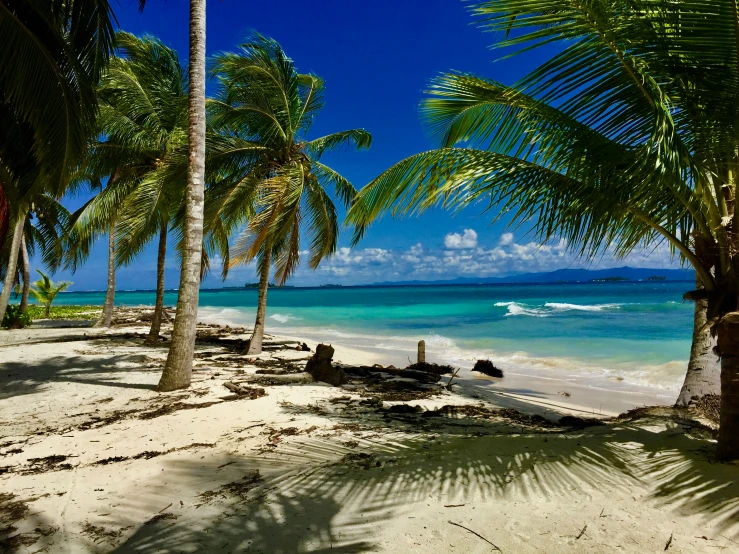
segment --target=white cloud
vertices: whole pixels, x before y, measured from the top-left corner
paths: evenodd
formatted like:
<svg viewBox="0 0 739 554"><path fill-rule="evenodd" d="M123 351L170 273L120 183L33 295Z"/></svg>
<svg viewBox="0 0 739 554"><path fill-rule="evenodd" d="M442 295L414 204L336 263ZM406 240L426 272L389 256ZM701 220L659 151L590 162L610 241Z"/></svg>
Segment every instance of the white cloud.
<svg viewBox="0 0 739 554"><path fill-rule="evenodd" d="M446 234L444 241L444 246L449 249L471 249L477 247L478 235L473 229L464 229L463 234L455 233Z"/></svg>
<svg viewBox="0 0 739 554"><path fill-rule="evenodd" d="M452 233L445 235L443 245L432 249L419 242L407 248L393 249L371 247L351 249L347 247L339 248L333 256L324 259L316 272L307 267L307 252L301 252L301 265L289 284L300 285L316 285L326 283L361 284L389 281L453 279L459 277L500 277L524 273L552 271L556 269L586 267L592 269L600 269L624 266L662 268L677 268L679 264L670 259L670 252L666 245L653 249L636 252L625 259L618 259L608 252L595 260L581 259L567 249L567 241L560 239L543 245L536 242L516 242L513 233L506 233L490 246L482 245L475 230L467 229L462 233ZM231 272L227 284L239 284L257 280L256 268L253 264L247 267L234 268ZM221 286L217 269L209 279L209 286ZM212 260L218 268L218 258Z"/></svg>
<svg viewBox="0 0 739 554"><path fill-rule="evenodd" d="M504 246L512 244L514 240L514 234L509 232L510 233L506 233L502 234L498 242L499 246Z"/></svg>

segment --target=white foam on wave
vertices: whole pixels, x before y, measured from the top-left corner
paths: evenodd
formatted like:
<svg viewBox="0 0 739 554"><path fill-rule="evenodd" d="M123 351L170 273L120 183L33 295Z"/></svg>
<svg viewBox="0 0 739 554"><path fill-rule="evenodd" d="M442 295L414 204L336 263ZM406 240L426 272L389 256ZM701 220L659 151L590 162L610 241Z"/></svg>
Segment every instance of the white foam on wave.
<svg viewBox="0 0 739 554"><path fill-rule="evenodd" d="M299 320L303 318L295 316L288 314L284 314L276 313L269 316L269 318L274 320L280 323L286 323L292 320Z"/></svg>
<svg viewBox="0 0 739 554"><path fill-rule="evenodd" d="M526 307L526 305L515 302L498 302L494 304L497 307L507 307L508 311L505 317L511 316L524 315L536 317L547 317L551 314L543 309Z"/></svg>
<svg viewBox="0 0 739 554"><path fill-rule="evenodd" d="M559 303L547 302L543 306L559 311L568 311L572 310L577 311L601 311L609 309L616 309L621 307L621 304L606 304L584 305L565 303Z"/></svg>

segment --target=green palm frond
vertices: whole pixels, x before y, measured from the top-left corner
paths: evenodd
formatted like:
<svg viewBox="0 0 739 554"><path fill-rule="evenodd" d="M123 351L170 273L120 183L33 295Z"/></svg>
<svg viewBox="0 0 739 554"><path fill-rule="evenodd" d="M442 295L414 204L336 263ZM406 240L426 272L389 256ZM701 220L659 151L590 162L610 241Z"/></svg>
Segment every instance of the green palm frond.
<svg viewBox="0 0 739 554"><path fill-rule="evenodd" d="M219 252L224 260L224 278L229 267L248 263L257 258L260 265L270 258L275 265L277 283L283 284L298 266L302 223L306 216L309 222L306 232L311 243L310 267L317 267L321 259L335 251L339 227L335 205L325 189L332 189L338 199L347 206L353 201L356 191L349 181L319 160L325 152L351 147L363 150L371 145L371 135L362 129L345 131L310 140L305 136L323 105L324 82L314 75L299 74L290 60L275 41L258 34L236 52L217 55L211 69L219 82L218 95L208 103L209 145L206 163L207 188L205 216L206 246L212 252ZM224 256L224 248L232 236L236 236L228 254Z"/></svg>

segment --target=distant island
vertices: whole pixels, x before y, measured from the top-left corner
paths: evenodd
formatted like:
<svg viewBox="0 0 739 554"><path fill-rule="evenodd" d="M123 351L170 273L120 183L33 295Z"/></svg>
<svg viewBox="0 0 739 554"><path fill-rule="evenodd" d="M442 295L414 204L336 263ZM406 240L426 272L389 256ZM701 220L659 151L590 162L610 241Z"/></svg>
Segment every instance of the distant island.
<svg viewBox="0 0 739 554"><path fill-rule="evenodd" d="M631 279L621 276L614 276L612 277L606 277L597 279L593 279L589 282L599 283L597 282L611 282L630 281Z"/></svg>
<svg viewBox="0 0 739 554"><path fill-rule="evenodd" d="M463 277L447 280L388 281L373 283L374 286L409 285L467 285L490 284L561 283L617 282L662 281L695 281L695 272L691 269L636 268L625 266L624 267L595 270L587 269L563 269L547 272L526 273L501 277Z"/></svg>
<svg viewBox="0 0 739 554"><path fill-rule="evenodd" d="M320 287L318 288L341 288L344 286L340 284L323 284L318 286Z"/></svg>
<svg viewBox="0 0 739 554"><path fill-rule="evenodd" d="M253 282L251 283L246 283L243 288L252 289L258 289L259 287L259 282ZM268 283L268 285L271 288L275 287L282 288L294 288L294 286L292 285L285 285L279 286L272 282ZM225 288L227 287L222 287ZM231 288L233 287L228 287Z"/></svg>

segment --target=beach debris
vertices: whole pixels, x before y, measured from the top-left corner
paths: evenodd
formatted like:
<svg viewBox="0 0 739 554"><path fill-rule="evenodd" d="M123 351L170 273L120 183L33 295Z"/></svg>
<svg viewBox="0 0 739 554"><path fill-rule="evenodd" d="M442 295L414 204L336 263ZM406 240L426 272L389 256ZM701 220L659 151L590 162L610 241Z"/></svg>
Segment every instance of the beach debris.
<svg viewBox="0 0 739 554"><path fill-rule="evenodd" d="M319 344L316 348L316 352L308 361L304 370L316 380L337 386L347 383L346 373L342 367L332 365L332 359L335 351L331 345Z"/></svg>
<svg viewBox="0 0 739 554"><path fill-rule="evenodd" d="M425 349L425 341L421 339L418 343L417 352L417 363L421 364L426 362Z"/></svg>
<svg viewBox="0 0 739 554"><path fill-rule="evenodd" d="M475 535L489 544L497 551L502 552L502 551L499 547L483 536L473 530L458 523L456 523L450 520L449 523L456 526L461 528Z"/></svg>
<svg viewBox="0 0 739 554"><path fill-rule="evenodd" d="M296 350L306 352L310 352L311 350L305 342L301 343L299 343L296 348Z"/></svg>
<svg viewBox="0 0 739 554"><path fill-rule="evenodd" d="M416 414L424 412L424 407L416 405L401 404L397 404L389 407L386 411L392 414Z"/></svg>
<svg viewBox="0 0 739 554"><path fill-rule="evenodd" d="M424 363L418 363L407 366L406 371L414 371L440 376L454 373L456 368L450 365L422 362Z"/></svg>
<svg viewBox="0 0 739 554"><path fill-rule="evenodd" d="M486 375L491 377L498 378L503 378L504 376L502 369L496 367L492 361L488 359L481 359L477 360L472 370Z"/></svg>
<svg viewBox="0 0 739 554"><path fill-rule="evenodd" d="M240 384L232 382L225 382L224 385L226 388L235 394L247 397L251 399L255 399L266 395L266 391L260 387L247 386Z"/></svg>
<svg viewBox="0 0 739 554"><path fill-rule="evenodd" d="M558 422L561 427L569 427L575 429L583 429L589 427L605 425L604 421L594 418L584 418L576 416L563 416Z"/></svg>
<svg viewBox="0 0 739 554"><path fill-rule="evenodd" d="M575 540L579 540L585 533L587 529L588 525L586 523L580 532L575 538Z"/></svg>
<svg viewBox="0 0 739 554"><path fill-rule="evenodd" d="M160 513L154 516L145 522L144 521L144 525L152 525L165 520L172 520L177 519L178 516L170 512L166 513Z"/></svg>
<svg viewBox="0 0 739 554"><path fill-rule="evenodd" d="M564 391L559 391L558 394L565 397L569 397L572 395L568 392Z"/></svg>
<svg viewBox="0 0 739 554"><path fill-rule="evenodd" d="M671 534L665 546L664 551L667 551L670 547L673 541L673 537L674 533L671 533Z"/></svg>
<svg viewBox="0 0 739 554"><path fill-rule="evenodd" d="M205 503L207 503L217 498L226 498L230 496L234 496L245 500L249 492L257 487L263 482L259 470L255 470L244 476L241 480L228 483L222 486L218 490L212 491L206 491L198 495Z"/></svg>
<svg viewBox="0 0 739 554"><path fill-rule="evenodd" d="M452 390L452 383L454 378L456 377L460 370L458 367L450 377L448 382L446 386L446 389L450 391Z"/></svg>

